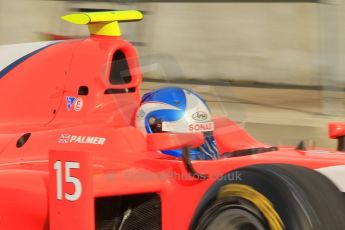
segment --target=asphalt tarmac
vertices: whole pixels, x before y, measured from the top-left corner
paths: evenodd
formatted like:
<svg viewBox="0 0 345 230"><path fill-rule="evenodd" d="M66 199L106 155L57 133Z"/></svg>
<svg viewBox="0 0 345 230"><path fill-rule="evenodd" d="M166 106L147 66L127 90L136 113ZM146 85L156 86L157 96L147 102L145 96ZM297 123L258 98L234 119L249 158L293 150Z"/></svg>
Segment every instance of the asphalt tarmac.
<svg viewBox="0 0 345 230"><path fill-rule="evenodd" d="M168 86L175 85L191 89L202 95L208 103L213 114L219 116L226 116L240 124L254 137L263 142L274 145L296 145L303 139L307 147L313 149L315 146L336 148L336 140L332 140L328 138L328 123L332 121L345 121L345 92L342 90L332 90L280 88L264 87L259 88L244 86L233 86L225 84L210 85L194 84L187 83L179 84L160 82L147 82L142 83L141 92L144 93L163 86Z"/></svg>

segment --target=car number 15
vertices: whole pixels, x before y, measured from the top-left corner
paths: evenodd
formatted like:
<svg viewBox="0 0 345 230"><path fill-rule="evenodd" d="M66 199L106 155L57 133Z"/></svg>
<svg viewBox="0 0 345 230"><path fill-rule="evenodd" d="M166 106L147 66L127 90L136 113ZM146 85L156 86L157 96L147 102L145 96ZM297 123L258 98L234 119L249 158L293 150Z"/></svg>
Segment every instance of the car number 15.
<svg viewBox="0 0 345 230"><path fill-rule="evenodd" d="M56 172L56 176L57 196L57 200L61 200L65 199L69 201L75 201L79 199L82 193L82 186L81 182L78 178L71 176L71 170L74 169L76 170L80 168L80 163L78 162L64 162L65 170L61 170L63 169L63 162L57 160L54 164L54 169ZM66 192L63 193L63 188L64 183L69 183L73 184L74 188L74 193L70 194ZM65 176L63 180L63 171L65 172Z"/></svg>

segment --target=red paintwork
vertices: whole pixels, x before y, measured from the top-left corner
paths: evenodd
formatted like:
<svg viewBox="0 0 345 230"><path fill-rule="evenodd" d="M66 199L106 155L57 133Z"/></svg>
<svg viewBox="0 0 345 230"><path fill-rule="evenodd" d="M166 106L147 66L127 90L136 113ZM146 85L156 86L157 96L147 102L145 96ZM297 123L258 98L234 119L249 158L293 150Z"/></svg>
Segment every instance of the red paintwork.
<svg viewBox="0 0 345 230"><path fill-rule="evenodd" d="M158 151L161 150L171 150L180 148L182 146L186 146L197 147L203 144L204 142L204 138L203 134L201 132L197 133L161 133L147 134L146 138L147 142L147 146L148 150Z"/></svg>
<svg viewBox="0 0 345 230"><path fill-rule="evenodd" d="M285 163L305 166L313 169L345 163L344 153L329 150L327 154L296 151L292 148L281 148L277 151L248 156L230 158L211 161L196 161L192 163L198 172L210 174L210 178L205 181L197 181L190 177L184 177L187 173L181 160L166 156L152 149L163 148L164 144L178 146L178 140L168 140L166 135L146 138L133 124L134 114L140 102L139 88L142 78L135 49L127 42L118 37L94 36L84 40L74 40L62 42L45 49L19 65L0 80L0 204L0 229L49 229L94 229L94 217L93 202L95 197L154 192L160 194L162 201L162 224L164 230L187 229L202 196L221 175L243 166L266 163ZM215 137L221 152L268 146L253 139L240 127L226 118L215 118ZM56 172L53 165L58 160L62 162L73 161L80 163L80 169L71 169L71 175L79 179L83 187L83 192L79 200L73 202L56 199ZM108 79L113 52L120 48L127 56L133 81L126 85L111 86ZM58 143L62 134L107 138L104 144ZM68 110L66 104L66 96L81 97L84 103L81 111ZM106 88L129 88L135 87L135 92L123 94L103 94ZM24 147L16 148L17 141L24 133L32 133ZM187 136L181 139L180 144L196 144L200 139L196 136ZM89 86L89 96L78 96L79 86ZM73 186L67 184L64 192L73 193ZM145 180L137 175L146 175ZM162 143L151 143L160 139Z"/></svg>
<svg viewBox="0 0 345 230"><path fill-rule="evenodd" d="M329 124L329 137L333 139L336 139L340 137L345 136L345 123L343 122L333 122Z"/></svg>

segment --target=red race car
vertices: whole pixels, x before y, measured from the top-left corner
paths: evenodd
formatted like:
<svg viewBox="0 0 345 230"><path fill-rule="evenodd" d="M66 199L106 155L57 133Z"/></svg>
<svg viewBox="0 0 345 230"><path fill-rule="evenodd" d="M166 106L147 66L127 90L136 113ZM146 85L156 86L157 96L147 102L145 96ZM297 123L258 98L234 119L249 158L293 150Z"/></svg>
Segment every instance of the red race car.
<svg viewBox="0 0 345 230"><path fill-rule="evenodd" d="M279 147L267 145L255 140L240 127L226 117L210 117L207 105L201 96L187 89L170 87L153 91L140 97L139 88L142 78L135 49L130 43L122 39L118 22L142 20L143 16L138 10L83 13L70 14L63 17L67 21L78 24L88 25L91 36L85 39L2 46L0 64L0 229L102 229L181 230L185 229L206 230L226 229L243 230L345 230L345 202L343 193L345 189L345 123L330 123L330 137L338 140L338 150L318 149L309 150L302 147Z"/></svg>

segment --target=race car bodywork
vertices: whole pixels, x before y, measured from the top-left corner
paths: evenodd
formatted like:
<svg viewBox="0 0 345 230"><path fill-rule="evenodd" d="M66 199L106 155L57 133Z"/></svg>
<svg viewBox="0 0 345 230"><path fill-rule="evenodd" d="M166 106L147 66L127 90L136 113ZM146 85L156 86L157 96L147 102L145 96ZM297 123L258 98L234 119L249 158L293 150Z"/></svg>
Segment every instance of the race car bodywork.
<svg viewBox="0 0 345 230"><path fill-rule="evenodd" d="M203 141L200 134L184 134L164 133L144 135L133 125L137 108L140 104L140 84L142 80L137 54L133 46L121 38L119 30L112 34L113 24L110 30L103 27L115 22L141 19L136 13L124 14L119 18L112 18L104 12L85 16L92 22L84 21L85 17L79 15L79 24L91 24L91 36L85 39L6 46L0 48L5 57L0 59L0 156L0 229L208 229L203 221L212 216L205 213L215 200L222 198L222 187L229 185L235 185L226 188L230 197L239 197L257 209L266 229L293 229L289 215L282 210L292 208L293 204L284 203L280 209L279 202L288 196L265 199L271 195L265 189L243 178L255 170L258 183L265 184L264 178L260 179L260 172L270 178L267 167L276 167L277 171L292 172L288 167L296 167L296 171L307 168L317 176L322 177L316 171L324 173L337 187L337 191L330 189L330 196L338 197L336 193L345 192L345 184L341 177L345 171L345 158L343 146L344 124L336 123L331 125L331 137L339 139L339 151L323 149L308 150L291 147L274 147L256 141L239 126L227 118L220 117L214 118L215 126L214 135L223 157L213 161L189 161L187 148L184 159L178 159L162 154L159 150L182 148L199 145ZM338 215L343 204L339 204L331 211L334 216ZM308 190L301 190L300 194L315 194ZM279 190L272 185L271 191ZM98 21L92 21L96 14ZM316 227L304 229L322 229Z"/></svg>

